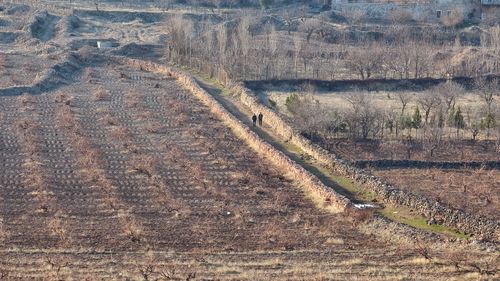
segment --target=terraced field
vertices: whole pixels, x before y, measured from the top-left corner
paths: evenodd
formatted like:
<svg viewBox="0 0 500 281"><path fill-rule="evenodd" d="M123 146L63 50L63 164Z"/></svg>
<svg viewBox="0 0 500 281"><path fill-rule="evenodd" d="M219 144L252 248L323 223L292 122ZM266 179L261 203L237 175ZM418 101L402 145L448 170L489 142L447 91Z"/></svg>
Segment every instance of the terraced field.
<svg viewBox="0 0 500 281"><path fill-rule="evenodd" d="M427 261L413 245L382 240L363 233L356 222L344 214L334 214L318 209L293 181L252 150L174 79L110 63L84 70L77 82L40 95L1 97L0 174L1 255L0 272L6 278L97 279L101 278L142 280L219 279L344 279L354 276L373 280L405 279L409 272L419 272L419 279L428 280L446 277L452 279L477 278L479 274L468 268L457 270L445 251L430 250L434 260ZM483 256L477 261L488 265L492 256Z"/></svg>

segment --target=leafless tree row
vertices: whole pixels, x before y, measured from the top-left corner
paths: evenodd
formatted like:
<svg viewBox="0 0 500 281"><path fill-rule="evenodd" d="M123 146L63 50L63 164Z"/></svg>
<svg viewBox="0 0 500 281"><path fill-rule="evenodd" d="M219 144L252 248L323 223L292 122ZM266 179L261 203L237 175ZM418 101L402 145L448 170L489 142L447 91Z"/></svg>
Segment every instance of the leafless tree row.
<svg viewBox="0 0 500 281"><path fill-rule="evenodd" d="M374 98L370 97L370 93L361 91L346 97L349 107L342 106L334 107L320 103L311 91L305 90L301 93L288 96L285 104L288 111L292 114L296 124L302 132L311 138L327 139L338 138L363 139L379 139L420 140L425 141L425 145L431 150L442 143L446 139L452 138L476 140L480 135L487 139L500 136L496 130L498 122L498 109L495 99L500 93L499 80L476 79L476 98L480 100L482 105L478 108L472 108L469 104L457 101L467 93L460 84L449 82L434 87L421 93L413 94L402 92L395 93L392 98L398 102L399 107L381 107L374 103ZM495 139L500 145L500 138Z"/></svg>
<svg viewBox="0 0 500 281"><path fill-rule="evenodd" d="M262 16L257 15L239 18L218 24L214 24L204 21L195 22L179 16L171 19L166 25L169 30L170 38L167 48L166 56L168 60L203 71L224 81L229 78L246 80L255 79L286 79L307 78L318 79L357 78L361 79L376 78L387 78L400 79L455 76L477 76L500 72L500 27L494 27L484 32L482 40L483 46L475 52L460 55L465 49L451 42L447 44L438 43L433 38L439 35L430 32L414 34L409 29L398 27L389 28L386 32L387 39L381 40L360 39L353 43L348 32L341 33L335 43L325 43L328 32L318 20L308 19L298 24L293 32L289 29L279 30L274 24L260 24L256 21Z"/></svg>

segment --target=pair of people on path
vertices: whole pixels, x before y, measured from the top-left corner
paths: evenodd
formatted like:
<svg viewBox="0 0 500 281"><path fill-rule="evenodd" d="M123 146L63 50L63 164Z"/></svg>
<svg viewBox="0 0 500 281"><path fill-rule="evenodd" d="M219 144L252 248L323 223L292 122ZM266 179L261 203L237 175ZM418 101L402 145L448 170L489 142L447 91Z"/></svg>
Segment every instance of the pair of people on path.
<svg viewBox="0 0 500 281"><path fill-rule="evenodd" d="M263 121L263 114L261 113L260 112L258 116L254 113L252 117L253 125L255 127L257 123L257 119L260 127L261 125L262 127Z"/></svg>

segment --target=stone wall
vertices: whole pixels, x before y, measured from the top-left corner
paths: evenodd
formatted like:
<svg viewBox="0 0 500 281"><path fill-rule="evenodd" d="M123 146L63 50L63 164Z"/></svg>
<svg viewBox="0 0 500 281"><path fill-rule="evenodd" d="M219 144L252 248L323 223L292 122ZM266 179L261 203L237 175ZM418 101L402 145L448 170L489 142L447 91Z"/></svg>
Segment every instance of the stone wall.
<svg viewBox="0 0 500 281"><path fill-rule="evenodd" d="M482 18L485 22L493 24L497 24L500 23L500 4L497 5L499 6L483 6L482 11Z"/></svg>
<svg viewBox="0 0 500 281"><path fill-rule="evenodd" d="M500 241L500 226L498 221L486 218L448 207L434 200L403 191L389 184L370 174L362 169L352 166L346 161L330 153L324 149L305 138L287 122L285 117L261 104L255 94L241 83L233 87L234 92L239 93L241 101L254 112L262 112L265 117L265 122L271 126L273 130L287 140L303 149L306 152L336 173L351 179L365 188L375 193L378 199L388 204L396 206L404 206L412 209L430 220L462 231L466 233L474 234L478 238L487 240Z"/></svg>
<svg viewBox="0 0 500 281"><path fill-rule="evenodd" d="M475 169L500 170L500 161L487 161L479 162L475 161L467 162L459 161L461 162L430 161L408 160L397 160L381 159L379 160L361 160L352 162L353 165L360 168L365 168L369 167L383 170L384 169L430 169L434 168L441 169Z"/></svg>
<svg viewBox="0 0 500 281"><path fill-rule="evenodd" d="M255 150L261 155L269 159L272 163L288 173L292 175L293 179L302 184L301 186L310 192L324 199L324 202L340 212L353 208L353 205L349 199L337 193L325 185L315 176L293 161L284 154L263 140L247 126L231 114L209 94L190 76L172 68L153 63L122 57L112 57L116 62L136 68L140 68L147 71L159 73L176 78L183 86L192 93L204 104L211 110L211 112L225 123L238 135L242 138Z"/></svg>

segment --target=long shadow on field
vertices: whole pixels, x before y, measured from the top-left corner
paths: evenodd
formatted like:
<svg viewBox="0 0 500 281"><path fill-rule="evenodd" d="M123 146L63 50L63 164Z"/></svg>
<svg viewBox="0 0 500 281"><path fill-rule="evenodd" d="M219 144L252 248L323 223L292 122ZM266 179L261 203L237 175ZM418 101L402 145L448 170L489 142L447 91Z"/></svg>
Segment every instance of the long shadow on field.
<svg viewBox="0 0 500 281"><path fill-rule="evenodd" d="M253 127L253 131L266 141L282 152L294 161L319 178L325 185L331 188L338 193L347 197L355 204L364 202L357 199L353 193L347 190L334 181L315 166L307 161L302 154L295 150L291 144L281 142L276 140L276 138L272 136L267 132L259 127ZM222 106L246 125L252 128L251 113L250 111L244 112L239 108L225 99L222 95L222 91L200 80L195 78L199 85L213 96ZM265 116L264 118L264 124L265 122Z"/></svg>
<svg viewBox="0 0 500 281"><path fill-rule="evenodd" d="M86 64L75 54L71 52L68 57L61 62L52 66L50 71L39 81L31 85L15 86L4 88L0 88L0 96L17 96L26 93L36 95L55 90L63 86L73 83L79 79L79 76ZM103 63L100 61L95 61L94 64Z"/></svg>

